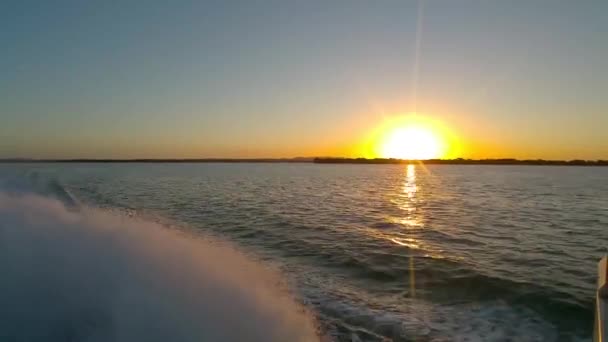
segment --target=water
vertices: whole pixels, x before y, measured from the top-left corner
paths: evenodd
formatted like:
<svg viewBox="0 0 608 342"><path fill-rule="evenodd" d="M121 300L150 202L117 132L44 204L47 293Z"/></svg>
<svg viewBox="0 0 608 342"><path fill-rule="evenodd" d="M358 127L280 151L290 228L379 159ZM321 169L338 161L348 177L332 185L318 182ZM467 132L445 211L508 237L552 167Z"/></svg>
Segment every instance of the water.
<svg viewBox="0 0 608 342"><path fill-rule="evenodd" d="M608 168L523 166L446 166L267 164L21 164L0 166L0 188L11 193L29 191L60 200L69 208L92 207L157 222L203 238L209 237L233 243L255 263L280 272L295 299L309 308L324 335L339 341L413 340L420 341L567 341L591 338L596 262L608 249Z"/></svg>

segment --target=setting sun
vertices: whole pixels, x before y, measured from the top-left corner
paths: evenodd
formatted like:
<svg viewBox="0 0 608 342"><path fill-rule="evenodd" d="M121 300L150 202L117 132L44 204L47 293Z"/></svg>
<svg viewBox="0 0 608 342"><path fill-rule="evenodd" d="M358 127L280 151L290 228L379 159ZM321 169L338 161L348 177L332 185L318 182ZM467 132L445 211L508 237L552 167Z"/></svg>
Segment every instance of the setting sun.
<svg viewBox="0 0 608 342"><path fill-rule="evenodd" d="M415 160L447 158L453 158L460 153L460 145L455 137L445 124L430 116L414 113L410 114L385 117L370 133L360 153L368 158L389 158Z"/></svg>
<svg viewBox="0 0 608 342"><path fill-rule="evenodd" d="M382 143L380 152L381 156L386 158L409 159L416 160L438 158L442 156L442 147L438 139L433 132L423 127L410 126L408 127L398 127L387 133L386 137Z"/></svg>

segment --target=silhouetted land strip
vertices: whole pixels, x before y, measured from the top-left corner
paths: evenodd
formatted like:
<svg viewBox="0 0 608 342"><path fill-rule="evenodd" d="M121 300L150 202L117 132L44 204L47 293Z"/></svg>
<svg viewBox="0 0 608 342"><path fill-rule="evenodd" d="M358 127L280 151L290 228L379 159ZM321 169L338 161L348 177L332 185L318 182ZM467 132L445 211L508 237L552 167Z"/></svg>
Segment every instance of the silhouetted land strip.
<svg viewBox="0 0 608 342"><path fill-rule="evenodd" d="M362 158L347 158L325 157L310 158L308 157L299 157L297 158L246 158L242 159L234 158L211 158L189 159L38 159L12 158L0 159L0 163L307 163L330 164L400 164L419 163L433 165L544 165L567 166L608 166L608 160L547 160L537 159L533 160L503 159L462 159L464 158L450 159L409 160L386 158L376 158L372 159Z"/></svg>
<svg viewBox="0 0 608 342"><path fill-rule="evenodd" d="M507 159L465 159L461 158L453 159L440 159L418 160L408 160L388 158L376 158L372 159L362 158L315 158L312 162L322 164L399 164L420 163L432 165L544 165L567 166L608 166L608 160L544 160L540 159L530 160L522 160L506 158Z"/></svg>

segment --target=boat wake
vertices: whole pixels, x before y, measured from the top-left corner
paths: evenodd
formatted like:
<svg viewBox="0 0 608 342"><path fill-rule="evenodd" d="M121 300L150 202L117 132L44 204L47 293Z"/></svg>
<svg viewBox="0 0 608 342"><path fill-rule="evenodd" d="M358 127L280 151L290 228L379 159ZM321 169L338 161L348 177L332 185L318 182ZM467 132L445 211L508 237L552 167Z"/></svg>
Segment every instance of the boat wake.
<svg viewBox="0 0 608 342"><path fill-rule="evenodd" d="M0 341L200 341L204 340L223 341L310 341L319 339L315 319L289 295L280 276L248 258L225 243L209 239L194 238L156 224L79 205L76 211L70 207L75 204L38 194L5 191L0 193L0 315Z"/></svg>

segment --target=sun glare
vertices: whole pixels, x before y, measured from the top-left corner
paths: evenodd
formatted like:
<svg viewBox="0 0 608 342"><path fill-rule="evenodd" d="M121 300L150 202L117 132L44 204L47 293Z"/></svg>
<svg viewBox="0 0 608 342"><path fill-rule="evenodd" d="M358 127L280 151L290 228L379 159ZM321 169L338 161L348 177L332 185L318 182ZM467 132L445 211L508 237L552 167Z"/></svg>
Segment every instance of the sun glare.
<svg viewBox="0 0 608 342"><path fill-rule="evenodd" d="M388 132L382 144L380 153L382 157L389 158L405 159L416 160L438 158L442 156L442 149L439 140L433 132L423 127L410 126L408 127L397 127Z"/></svg>
<svg viewBox="0 0 608 342"><path fill-rule="evenodd" d="M442 158L453 158L459 154L459 142L445 124L431 117L413 113L405 115L398 115L384 118L375 129L371 132L363 146L361 154L368 158L391 158L411 160L420 160Z"/></svg>

